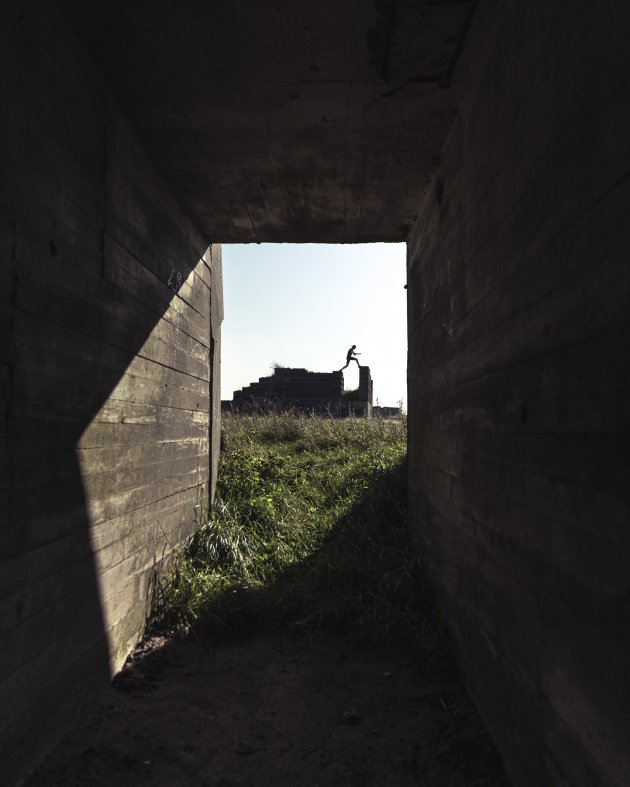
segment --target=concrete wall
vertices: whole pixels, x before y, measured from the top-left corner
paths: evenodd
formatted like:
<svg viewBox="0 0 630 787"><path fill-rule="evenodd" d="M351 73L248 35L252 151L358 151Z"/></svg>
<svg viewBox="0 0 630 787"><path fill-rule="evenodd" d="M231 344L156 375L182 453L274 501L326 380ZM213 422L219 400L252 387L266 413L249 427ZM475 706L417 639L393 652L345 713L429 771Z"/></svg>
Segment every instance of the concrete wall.
<svg viewBox="0 0 630 787"><path fill-rule="evenodd" d="M254 408L277 410L287 409L301 411L305 413L329 413L341 416L353 415L371 417L372 411L373 385L369 367L361 365L359 386L356 391L344 391L344 380L343 371L323 372L313 372L299 368L276 368L272 376L264 377L240 390L234 392L233 401L223 403L226 411L248 410Z"/></svg>
<svg viewBox="0 0 630 787"><path fill-rule="evenodd" d="M42 755L90 696L90 689L109 678L142 632L154 571L195 524L195 504L207 494L216 470L220 400L218 382L221 307L220 248L210 248L171 196L96 73L47 3L1 3L0 8L0 79L3 110L0 128L0 623L0 759L3 783L10 784ZM210 461L209 440L215 448Z"/></svg>
<svg viewBox="0 0 630 787"><path fill-rule="evenodd" d="M119 665L142 627L154 567L193 526L195 504L217 475L221 303L220 250L207 244L172 196L90 63L93 57L116 84L115 90L204 226L230 240L401 240L415 221L409 244L409 396L412 523L468 681L518 784L628 784L628 641L630 296L627 269L627 209L630 202L630 52L626 4L611 1L568 4L481 2L468 29L474 3L391 4L386 18L371 4L344 9L286 4L290 12L271 15L259 4L235 11L230 4L154 6L150 22L129 3L88 4L65 0L61 3L90 55L86 57L45 0L0 0L0 488L0 761L5 782L35 763L100 681ZM375 12L387 43L378 70L366 61ZM433 185L416 221L415 207L439 158ZM465 97L447 142L438 156L462 91Z"/></svg>
<svg viewBox="0 0 630 787"><path fill-rule="evenodd" d="M260 378L243 389L234 392L234 401L247 400L253 397L296 401L302 399L335 399L341 397L343 390L343 372L311 372L302 368L285 368L281 367L274 369L273 375Z"/></svg>
<svg viewBox="0 0 630 787"><path fill-rule="evenodd" d="M361 365L359 371L359 383L357 399L367 403L371 409L373 402L373 382L371 377L370 368L364 365Z"/></svg>
<svg viewBox="0 0 630 787"><path fill-rule="evenodd" d="M630 279L628 275L628 209L630 205L630 65L627 9L620 2L557 4L539 1L482 5L470 31L458 78L468 81L463 102L408 249L409 303L409 405L411 508L414 533L426 558L446 624L474 695L518 785L627 785L630 781L630 693L627 667L630 650L628 571L630 564Z"/></svg>

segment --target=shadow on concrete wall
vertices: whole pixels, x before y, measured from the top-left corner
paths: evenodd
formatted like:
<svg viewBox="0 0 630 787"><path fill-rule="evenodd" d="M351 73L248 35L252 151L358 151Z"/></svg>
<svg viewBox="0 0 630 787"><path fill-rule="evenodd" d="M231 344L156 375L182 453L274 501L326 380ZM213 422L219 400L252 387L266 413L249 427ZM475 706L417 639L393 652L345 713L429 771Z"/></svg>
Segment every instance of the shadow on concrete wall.
<svg viewBox="0 0 630 787"><path fill-rule="evenodd" d="M158 467L147 463L145 451L167 434L174 443L177 435L205 429L203 445L208 452L207 420L201 423L161 423L157 401L170 402L168 374L158 362L138 358L165 313L188 308L178 296L194 266L182 272L180 281L153 293L151 310L140 305L132 292L126 293L102 279L80 276L81 242L55 217L55 230L47 237L32 228L23 203L4 210L2 228L12 236L9 244L11 277L12 349L7 369L6 453L9 472L7 519L2 529L2 622L0 758L8 785L40 759L98 687L108 679L143 626L151 569L169 546L160 530L160 511L153 522L158 532L150 532L150 506L168 481L176 509L185 499L176 495L177 478L150 478ZM163 505L160 510L189 528L195 523L192 504L178 514ZM136 364L152 364L158 372L153 379L133 372ZM199 467L196 478L188 474L186 484L199 484ZM64 278L64 271L73 270L72 279ZM123 399L111 399L117 389ZM138 449L140 431L145 445Z"/></svg>

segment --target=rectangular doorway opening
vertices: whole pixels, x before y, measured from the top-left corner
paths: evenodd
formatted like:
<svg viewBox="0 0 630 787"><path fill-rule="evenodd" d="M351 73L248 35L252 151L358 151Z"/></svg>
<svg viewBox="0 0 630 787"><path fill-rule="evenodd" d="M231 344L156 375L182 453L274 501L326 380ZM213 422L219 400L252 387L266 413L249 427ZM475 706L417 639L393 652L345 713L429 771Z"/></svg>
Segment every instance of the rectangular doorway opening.
<svg viewBox="0 0 630 787"><path fill-rule="evenodd" d="M361 376L360 366L370 368L372 386L372 404L378 408L407 408L406 378L407 344L406 313L406 243L374 243L370 244L226 244L222 245L225 311L222 333L222 401L231 402L235 393L283 370L306 370L311 373L342 371L344 395L348 400L368 384Z"/></svg>

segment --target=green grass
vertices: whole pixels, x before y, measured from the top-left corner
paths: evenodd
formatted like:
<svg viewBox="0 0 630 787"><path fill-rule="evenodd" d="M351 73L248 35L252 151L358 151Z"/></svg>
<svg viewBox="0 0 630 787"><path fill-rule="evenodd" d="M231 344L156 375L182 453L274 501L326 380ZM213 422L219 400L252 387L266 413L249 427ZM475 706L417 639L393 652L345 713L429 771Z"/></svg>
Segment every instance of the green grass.
<svg viewBox="0 0 630 787"><path fill-rule="evenodd" d="M221 460L216 501L202 525L176 560L175 568L161 590L152 627L165 633L181 633L191 630L200 636L272 623L335 628L390 645L405 642L427 652L437 646L431 607L418 560L407 534L406 429L405 422L309 417L292 414L262 415L230 415L223 419Z"/></svg>

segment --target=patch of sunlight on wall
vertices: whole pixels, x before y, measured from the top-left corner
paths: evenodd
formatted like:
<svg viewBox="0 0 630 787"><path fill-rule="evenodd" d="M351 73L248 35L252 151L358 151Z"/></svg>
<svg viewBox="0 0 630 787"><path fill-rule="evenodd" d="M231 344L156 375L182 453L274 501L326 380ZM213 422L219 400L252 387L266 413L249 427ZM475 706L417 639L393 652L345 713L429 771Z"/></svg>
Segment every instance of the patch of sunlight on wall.
<svg viewBox="0 0 630 787"><path fill-rule="evenodd" d="M130 615L136 621L146 616L155 566L173 551L176 531L195 519L197 506L207 494L209 450L209 390L202 396L174 384L185 379L179 370L184 366L208 377L208 348L184 332L194 288L202 286L202 276L196 276L204 263L201 259L173 297L146 340L82 435L75 449L81 471L104 624L108 639L112 674L117 672L137 638L138 628L126 623ZM182 492L191 497L197 487L196 504L182 506ZM172 507L162 504L166 497L172 500ZM211 326L208 319L208 345Z"/></svg>

